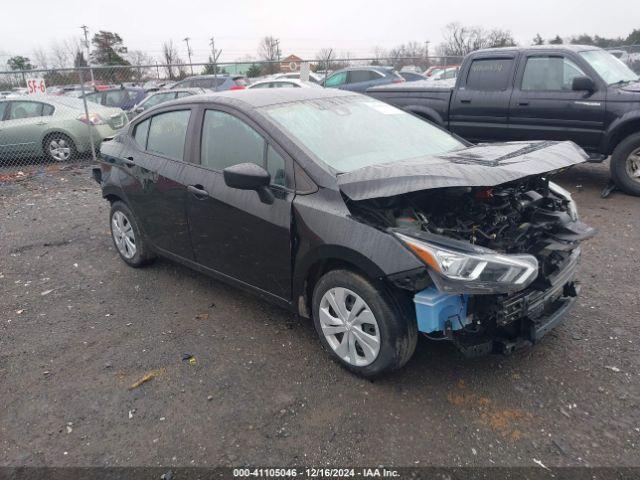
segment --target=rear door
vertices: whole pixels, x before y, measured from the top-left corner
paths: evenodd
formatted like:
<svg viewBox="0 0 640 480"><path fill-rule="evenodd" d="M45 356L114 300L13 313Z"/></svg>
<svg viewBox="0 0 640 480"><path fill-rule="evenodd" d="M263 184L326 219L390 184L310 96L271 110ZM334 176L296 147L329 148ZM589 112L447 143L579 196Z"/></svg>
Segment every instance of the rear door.
<svg viewBox="0 0 640 480"><path fill-rule="evenodd" d="M193 115L190 107L182 107L179 109L162 111L137 123L132 129L128 147L122 153L123 170L127 176L121 182L129 203L145 234L154 245L166 252L188 259L193 259L189 236L186 214L187 191L184 182L185 168L190 149L190 143L185 140L192 127Z"/></svg>
<svg viewBox="0 0 640 480"><path fill-rule="evenodd" d="M597 85L596 79L590 72L588 65L583 65L579 58L570 58L564 54L556 52L532 52L522 56L520 60L510 107L510 137L515 140L571 140L585 148L594 150L598 147L604 128L606 89L601 88L593 93L572 90L572 79L579 76L591 76Z"/></svg>
<svg viewBox="0 0 640 480"><path fill-rule="evenodd" d="M201 137L196 142L200 166L189 168L188 183L191 187L188 199L188 217L195 258L197 262L226 276L288 301L291 295L291 245L290 241L291 205L294 194L292 188L290 160L279 146L269 140L260 127L244 115L229 109L203 109L201 116ZM270 188L275 198L272 204L263 203L256 192L230 188L225 184L222 172L225 167L248 162L263 166L271 173L272 179Z"/></svg>
<svg viewBox="0 0 640 480"><path fill-rule="evenodd" d="M7 154L20 155L39 155L43 152L42 145L44 134L51 119L54 109L51 105L35 101L10 101L6 108L4 120L0 125L0 142L2 150Z"/></svg>
<svg viewBox="0 0 640 480"><path fill-rule="evenodd" d="M462 137L472 142L487 141L502 141L509 138L508 125L509 108L512 89L516 53L508 54L483 55L473 58L469 64L460 74L457 86L454 90L450 106L450 129Z"/></svg>

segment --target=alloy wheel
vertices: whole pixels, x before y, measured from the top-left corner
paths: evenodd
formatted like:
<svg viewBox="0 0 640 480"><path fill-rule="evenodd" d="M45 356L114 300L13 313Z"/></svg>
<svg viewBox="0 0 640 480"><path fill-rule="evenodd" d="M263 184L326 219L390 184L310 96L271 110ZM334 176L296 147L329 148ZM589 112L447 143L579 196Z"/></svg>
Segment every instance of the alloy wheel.
<svg viewBox="0 0 640 480"><path fill-rule="evenodd" d="M636 182L640 183L640 148L630 153L627 158L626 165L627 176Z"/></svg>
<svg viewBox="0 0 640 480"><path fill-rule="evenodd" d="M372 311L363 299L351 290L339 286L328 290L323 296L320 302L319 313L319 322L325 339L334 352L344 361L351 365L361 367L369 365L374 362L380 352L380 334L378 324Z"/></svg>
<svg viewBox="0 0 640 480"><path fill-rule="evenodd" d="M49 152L52 157L53 158L58 161L65 161L69 159L71 155L71 148L68 142L63 138L53 138L49 143Z"/></svg>
<svg viewBox="0 0 640 480"><path fill-rule="evenodd" d="M116 245L121 255L130 260L136 253L136 249L135 236L131 222L124 213L120 211L115 211L112 217L112 234Z"/></svg>

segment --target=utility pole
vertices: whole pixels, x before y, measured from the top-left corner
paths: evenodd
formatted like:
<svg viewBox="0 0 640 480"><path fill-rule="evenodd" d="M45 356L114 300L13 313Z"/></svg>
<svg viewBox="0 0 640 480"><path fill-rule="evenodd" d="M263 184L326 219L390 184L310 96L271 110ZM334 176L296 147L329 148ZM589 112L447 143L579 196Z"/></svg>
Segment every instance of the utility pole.
<svg viewBox="0 0 640 480"><path fill-rule="evenodd" d="M429 54L429 48L430 42L431 41L427 40L425 42L425 61L427 69L430 65Z"/></svg>
<svg viewBox="0 0 640 480"><path fill-rule="evenodd" d="M190 66L191 72L192 77L194 75L193 71L192 56L191 58L192 53L189 42L190 38L191 37L187 37L182 40L186 42L188 55Z"/></svg>
<svg viewBox="0 0 640 480"><path fill-rule="evenodd" d="M280 46L280 41L281 40L277 39L275 41L277 62L277 71L280 71L280 61L281 57Z"/></svg>
<svg viewBox="0 0 640 480"><path fill-rule="evenodd" d="M211 48L212 54L212 59L214 71L214 82L215 84L214 91L217 91L218 86L217 83L217 62L222 50L216 50L215 45L215 38L211 36L210 41Z"/></svg>
<svg viewBox="0 0 640 480"><path fill-rule="evenodd" d="M90 68L90 73L92 85L95 87L95 82L93 69L91 68L90 51L90 46L88 38L88 28L85 24L80 27L83 30L84 34L84 43L86 51L87 57L86 62L87 60L87 64Z"/></svg>

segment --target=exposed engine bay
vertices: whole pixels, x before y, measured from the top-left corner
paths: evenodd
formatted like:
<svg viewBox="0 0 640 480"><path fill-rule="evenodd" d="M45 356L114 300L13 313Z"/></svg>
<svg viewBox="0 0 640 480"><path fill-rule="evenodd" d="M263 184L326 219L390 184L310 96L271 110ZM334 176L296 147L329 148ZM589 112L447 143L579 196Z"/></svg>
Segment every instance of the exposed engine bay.
<svg viewBox="0 0 640 480"><path fill-rule="evenodd" d="M393 281L402 288L419 291L415 298L419 327L422 315L430 318L421 331L448 337L459 345L464 354L474 355L492 351L513 349L524 337L529 341L535 341L537 319L552 314L563 305L564 300L577 295L577 286L573 281L579 255L579 243L595 234L594 230L578 220L576 208L568 193L544 177L528 177L493 187L454 187L413 192L392 197L347 202L351 212L362 221L410 237L436 238L446 244L447 240L490 250L495 254L529 254L538 260L537 277L520 290L494 294L468 295L447 295L430 285L429 278L420 279L398 278ZM446 303L450 304L439 320L433 317L433 308ZM465 318L460 318L459 312L464 312ZM497 349L495 339L500 339ZM431 289L420 291L424 286Z"/></svg>

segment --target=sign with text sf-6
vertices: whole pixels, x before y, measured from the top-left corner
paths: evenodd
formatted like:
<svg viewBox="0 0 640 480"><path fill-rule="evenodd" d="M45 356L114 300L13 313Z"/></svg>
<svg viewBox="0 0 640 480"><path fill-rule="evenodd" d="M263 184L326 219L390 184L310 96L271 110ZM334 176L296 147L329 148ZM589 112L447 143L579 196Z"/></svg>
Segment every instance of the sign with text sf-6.
<svg viewBox="0 0 640 480"><path fill-rule="evenodd" d="M27 78L27 91L28 95L41 95L46 94L46 85L44 79L40 77L36 77L34 78Z"/></svg>

